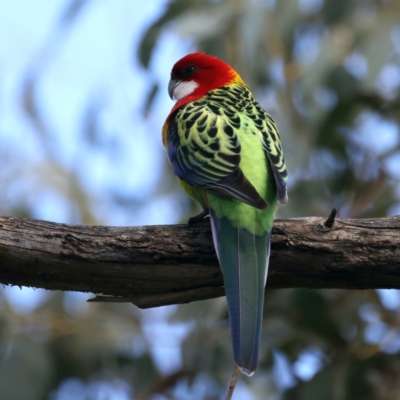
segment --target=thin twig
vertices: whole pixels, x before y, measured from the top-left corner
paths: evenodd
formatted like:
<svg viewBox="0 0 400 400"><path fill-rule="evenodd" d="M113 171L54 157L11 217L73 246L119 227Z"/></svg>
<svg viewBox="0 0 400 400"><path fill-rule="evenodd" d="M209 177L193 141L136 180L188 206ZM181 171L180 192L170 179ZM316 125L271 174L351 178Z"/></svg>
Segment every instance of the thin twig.
<svg viewBox="0 0 400 400"><path fill-rule="evenodd" d="M226 399L227 400L231 400L234 390L235 389L239 374L239 369L238 365L235 364L234 372L233 372L231 381L229 387L228 393Z"/></svg>
<svg viewBox="0 0 400 400"><path fill-rule="evenodd" d="M328 218L325 222L324 225L329 228L333 228L332 227L334 224L335 218L337 214L337 209L335 208L333 208L331 212L331 213Z"/></svg>

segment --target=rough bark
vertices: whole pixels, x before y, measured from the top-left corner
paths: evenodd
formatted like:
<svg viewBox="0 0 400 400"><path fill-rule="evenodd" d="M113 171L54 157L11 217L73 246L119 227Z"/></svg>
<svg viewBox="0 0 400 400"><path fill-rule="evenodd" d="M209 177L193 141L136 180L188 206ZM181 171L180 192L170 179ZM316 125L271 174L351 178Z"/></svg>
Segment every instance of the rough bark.
<svg viewBox="0 0 400 400"><path fill-rule="evenodd" d="M191 226L180 225L168 226L124 227L81 226L7 217L0 217L0 282L4 284L21 285L54 290L70 290L97 293L95 301L132 302L142 308L185 302L216 297L224 295L222 277L213 247L209 223L205 222ZM273 232L271 260L267 288L288 288L293 287L358 289L381 288L400 288L400 217L358 220L354 219L335 219L331 216L326 222L321 218L300 218L275 221Z"/></svg>

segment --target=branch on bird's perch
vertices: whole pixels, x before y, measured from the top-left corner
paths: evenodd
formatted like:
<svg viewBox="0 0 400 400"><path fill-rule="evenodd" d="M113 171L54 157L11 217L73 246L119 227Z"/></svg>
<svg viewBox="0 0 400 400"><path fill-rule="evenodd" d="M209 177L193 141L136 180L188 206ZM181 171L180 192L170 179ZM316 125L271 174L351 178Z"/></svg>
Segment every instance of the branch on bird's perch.
<svg viewBox="0 0 400 400"><path fill-rule="evenodd" d="M332 228L334 224L335 219L337 214L337 209L335 208L333 208L331 212L331 213L328 218L325 222L324 225L328 228Z"/></svg>
<svg viewBox="0 0 400 400"><path fill-rule="evenodd" d="M209 222L190 225L127 227L81 226L7 217L0 217L0 283L35 287L53 290L67 290L96 293L98 296L90 301L115 302L132 302L142 308L181 303L216 297L224 295L222 276L219 268L212 241ZM358 220L354 219L335 219L333 212L327 221L317 217L276 220L273 228L271 257L267 288L289 288L294 287L360 289L383 288L400 288L400 217Z"/></svg>

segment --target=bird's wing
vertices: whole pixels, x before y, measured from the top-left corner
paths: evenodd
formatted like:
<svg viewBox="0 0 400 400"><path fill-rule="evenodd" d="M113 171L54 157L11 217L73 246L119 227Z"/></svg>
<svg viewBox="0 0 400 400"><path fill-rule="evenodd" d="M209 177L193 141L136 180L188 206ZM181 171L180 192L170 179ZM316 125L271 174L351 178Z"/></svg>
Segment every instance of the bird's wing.
<svg viewBox="0 0 400 400"><path fill-rule="evenodd" d="M178 110L170 118L166 135L169 159L175 174L180 178L192 185L199 186L212 193L227 197L234 198L259 209L265 209L268 205L245 176L239 166L241 149L236 129L232 128L234 124L215 102L201 100L190 103Z"/></svg>
<svg viewBox="0 0 400 400"><path fill-rule="evenodd" d="M217 98L224 106L226 116L229 117L232 124L237 129L240 127L235 120L240 114L241 120L246 119L251 123L246 124L248 129L255 135L258 136L270 162L277 187L277 198L283 205L288 201L287 188L287 184L288 176L283 154L282 146L278 130L274 121L269 115L259 104L254 98L251 92L247 86L243 84L237 84L235 85L228 85L221 88L218 92Z"/></svg>
<svg viewBox="0 0 400 400"><path fill-rule="evenodd" d="M260 122L260 126L262 134L262 144L267 154L271 164L277 187L277 197L280 203L284 204L288 202L287 185L288 175L283 153L282 146L278 130L274 121L262 108L258 115L263 118L257 118L257 122Z"/></svg>

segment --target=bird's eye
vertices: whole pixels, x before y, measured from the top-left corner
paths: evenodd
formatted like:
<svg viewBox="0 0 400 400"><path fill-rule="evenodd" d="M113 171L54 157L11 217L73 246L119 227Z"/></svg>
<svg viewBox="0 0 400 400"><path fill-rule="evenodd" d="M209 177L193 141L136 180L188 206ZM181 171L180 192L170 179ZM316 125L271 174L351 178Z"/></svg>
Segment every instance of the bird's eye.
<svg viewBox="0 0 400 400"><path fill-rule="evenodd" d="M188 75L194 72L197 69L194 66L190 65L186 67L184 71L185 75Z"/></svg>

